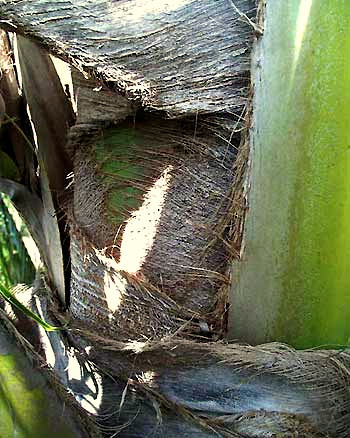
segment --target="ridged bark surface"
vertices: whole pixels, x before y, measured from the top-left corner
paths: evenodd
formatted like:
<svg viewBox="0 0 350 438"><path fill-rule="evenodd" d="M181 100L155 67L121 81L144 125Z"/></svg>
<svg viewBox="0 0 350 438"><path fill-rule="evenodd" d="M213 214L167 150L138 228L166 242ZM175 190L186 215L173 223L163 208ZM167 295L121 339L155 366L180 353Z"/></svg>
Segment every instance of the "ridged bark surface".
<svg viewBox="0 0 350 438"><path fill-rule="evenodd" d="M97 0L92 2L79 0L63 1L39 1L5 1L0 7L1 15L17 25L16 32L26 33L41 39L49 48L83 69L93 71L113 87L131 97L140 99L148 107L166 111L172 116L201 112L229 111L238 116L242 113L247 98L246 85L250 67L250 46L253 29L228 0L211 1L181 0L162 3L153 0L141 4L137 1L115 1ZM255 17L255 5L253 0L235 0L236 7L250 18Z"/></svg>

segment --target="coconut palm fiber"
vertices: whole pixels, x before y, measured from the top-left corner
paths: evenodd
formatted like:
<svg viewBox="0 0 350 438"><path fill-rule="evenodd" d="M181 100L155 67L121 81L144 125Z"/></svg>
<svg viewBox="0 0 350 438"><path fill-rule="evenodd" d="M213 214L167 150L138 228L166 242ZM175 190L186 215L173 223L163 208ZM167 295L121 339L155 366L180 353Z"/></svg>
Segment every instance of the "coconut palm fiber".
<svg viewBox="0 0 350 438"><path fill-rule="evenodd" d="M283 345L272 344L254 347L217 341L225 330L226 295L231 261L237 254L239 237L233 234L235 216L243 205L235 205L237 180L242 181L242 157L246 157L246 130L248 123L250 53L254 31L255 2L249 1L204 1L186 0L167 2L160 11L155 1L148 1L146 13L141 13L138 1L4 1L0 7L3 16L15 25L18 32L34 38L90 76L89 86L80 78L73 78L78 111L76 124L69 130L67 150L73 164L72 183L64 205L69 225L71 266L70 305L65 311L56 302L47 282L33 291L35 305L45 319L62 321L67 331L50 335L47 340L56 354L52 365L63 386L71 391L80 402L90 391L94 392L95 417L104 436L145 437L296 437L349 436L349 356L347 352L327 351L295 351ZM85 372L75 382L69 375L68 347L96 382L94 391L87 389ZM49 360L49 349L44 348L44 359Z"/></svg>
<svg viewBox="0 0 350 438"><path fill-rule="evenodd" d="M183 315L182 323L190 318L207 320L208 327L211 322L210 316L219 304L222 292L228 283L227 273L232 254L227 232L227 224L222 223L222 218L230 218L230 213L236 151L234 129L228 118L224 119L229 127L224 127L212 118L199 118L184 122L165 122L155 117L145 115L143 120L130 120L114 128L98 130L76 151L71 236L72 277L71 298L71 312L77 318L85 318L92 324L94 317L89 316L92 307L94 316L102 315L109 330L114 330L111 318L119 326L125 326L108 306L107 290L113 287L119 314L132 312L132 318L145 319L144 330L126 332L126 339L137 339L142 333L158 338L173 331L170 323L151 328L150 310L141 310L141 300L131 298L136 291L132 284L139 284L145 294L152 293L165 298ZM100 299L101 307L97 306L97 295ZM158 307L157 300L150 307ZM107 271L113 276L107 279ZM92 304L88 302L94 296Z"/></svg>

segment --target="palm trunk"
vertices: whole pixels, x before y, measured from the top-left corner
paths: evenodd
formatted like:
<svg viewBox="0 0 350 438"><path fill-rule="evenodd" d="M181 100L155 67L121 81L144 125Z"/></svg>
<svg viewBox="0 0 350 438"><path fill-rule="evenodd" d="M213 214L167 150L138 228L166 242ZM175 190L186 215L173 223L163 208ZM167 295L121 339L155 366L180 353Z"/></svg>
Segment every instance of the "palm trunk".
<svg viewBox="0 0 350 438"><path fill-rule="evenodd" d="M20 67L24 74L24 90L38 129L37 145L41 176L40 181L43 210L63 209L69 229L58 225L55 217L47 215L43 235L54 237L48 264L49 281L59 292L56 296L47 284L38 296L40 304L34 310L47 320L57 319L70 327L64 336L59 333L42 336L42 342L52 346L56 358L52 363L63 386L69 388L78 399L87 399L89 378L96 377L95 388L104 387L97 413L104 436L180 436L225 436L264 437L276 432L281 436L348 436L349 411L348 376L349 360L347 354L336 352L297 352L282 345L252 347L218 342L226 332L230 265L239 254L241 210L236 190L241 180L250 102L250 53L254 39L260 32L260 24L255 23L256 8L253 1L218 2L187 0L165 4L161 9L150 0L141 11L137 2L110 2L99 0L82 9L79 2L4 2L0 10L16 27L16 32L34 39L74 65L72 97L77 99L78 114L75 123L69 130L69 118L55 121L56 107L66 108L68 99L60 88L51 67L44 71L61 92L44 94L55 104L45 101L45 112L38 108L37 96L46 92L35 65L48 65L47 55L31 42L19 39ZM66 365L68 358L62 345L74 346L82 376L79 381L70 377ZM69 190L62 191L72 163L74 181ZM70 260L71 275L64 270L66 260ZM51 159L58 156L57 174ZM61 123L48 130L50 120ZM59 254L57 266L53 263L55 250ZM70 242L69 249L62 249L62 241ZM31 66L31 56L39 61ZM59 306L68 305L66 313Z"/></svg>

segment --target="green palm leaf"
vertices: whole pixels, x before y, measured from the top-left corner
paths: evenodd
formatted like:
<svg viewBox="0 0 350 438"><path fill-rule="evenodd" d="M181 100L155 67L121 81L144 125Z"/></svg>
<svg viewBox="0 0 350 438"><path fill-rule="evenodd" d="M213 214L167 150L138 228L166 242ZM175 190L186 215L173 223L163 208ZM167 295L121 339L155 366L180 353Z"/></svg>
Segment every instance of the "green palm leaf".
<svg viewBox="0 0 350 438"><path fill-rule="evenodd" d="M53 331L62 330L62 327L56 327L51 325L43 320L37 315L19 301L11 292L11 291L1 284L0 285L0 295L9 303L14 306L21 311L27 316L31 319L35 321L42 327L47 331Z"/></svg>

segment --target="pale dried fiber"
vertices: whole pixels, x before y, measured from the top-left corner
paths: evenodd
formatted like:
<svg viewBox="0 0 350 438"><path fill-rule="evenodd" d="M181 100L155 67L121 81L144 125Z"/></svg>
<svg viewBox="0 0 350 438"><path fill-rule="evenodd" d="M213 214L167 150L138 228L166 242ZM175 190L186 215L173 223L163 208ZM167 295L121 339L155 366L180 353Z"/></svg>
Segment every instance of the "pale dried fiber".
<svg viewBox="0 0 350 438"><path fill-rule="evenodd" d="M147 107L165 111L173 117L200 112L231 112L239 115L245 105L247 97L246 82L249 77L252 36L257 29L253 22L256 12L255 2L251 0L236 0L232 3L227 0L180 0L169 2L146 1L141 6L137 0L121 1L94 0L94 2L73 0L67 1L48 0L37 2L4 0L0 5L1 16L16 26L16 31L37 39L51 51L83 70L105 81L108 85L134 99L139 99Z"/></svg>
<svg viewBox="0 0 350 438"><path fill-rule="evenodd" d="M208 343L195 342L172 336L156 342L122 342L91 332L73 329L72 334L79 346L89 346L89 358L104 377L106 391L101 408L101 415L120 403L123 396L123 407L117 415L109 419L117 427L122 427L121 436L138 437L151 432L157 437L170 436L224 436L270 438L275 437L348 437L350 414L350 356L348 352L332 351L296 351L286 345L274 343L254 347L240 344ZM124 395L126 381L129 388ZM114 376L111 382L108 376Z"/></svg>

